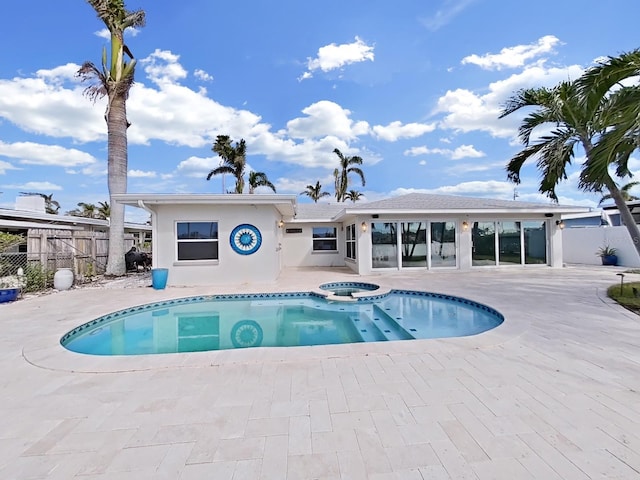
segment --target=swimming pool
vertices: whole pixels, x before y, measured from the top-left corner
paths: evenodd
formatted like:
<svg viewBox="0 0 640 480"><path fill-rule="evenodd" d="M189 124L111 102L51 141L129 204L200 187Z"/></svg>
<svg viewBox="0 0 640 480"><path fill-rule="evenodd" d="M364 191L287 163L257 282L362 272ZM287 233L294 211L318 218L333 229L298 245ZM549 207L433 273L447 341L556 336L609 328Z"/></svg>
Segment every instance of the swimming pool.
<svg viewBox="0 0 640 480"><path fill-rule="evenodd" d="M426 292L405 290L392 290L388 293L357 298L349 302L329 301L319 294L312 292L218 295L191 297L138 306L100 317L73 329L62 337L61 345L74 352L96 355L134 355L218 350L253 347L279 347L451 337L474 335L494 328L503 322L503 316L493 308L462 298Z"/></svg>

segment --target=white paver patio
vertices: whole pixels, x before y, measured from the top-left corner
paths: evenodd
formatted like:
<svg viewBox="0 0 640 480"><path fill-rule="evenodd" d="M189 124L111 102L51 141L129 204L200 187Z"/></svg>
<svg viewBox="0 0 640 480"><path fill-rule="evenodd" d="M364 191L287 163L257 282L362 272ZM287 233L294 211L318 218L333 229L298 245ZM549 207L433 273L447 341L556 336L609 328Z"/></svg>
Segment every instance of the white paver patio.
<svg viewBox="0 0 640 480"><path fill-rule="evenodd" d="M0 389L0 479L182 479L375 479L640 479L640 318L606 299L605 288L619 281L616 268L571 266L563 269L533 268L459 272L400 273L387 276L356 276L344 270L286 270L276 284L186 288L80 288L0 305ZM479 335L463 338L288 348L271 348L129 357L95 357L70 353L58 344L61 336L75 326L114 310L165 299L215 293L313 290L322 282L347 280L377 283L384 288L410 288L462 296L494 307L506 317L503 325Z"/></svg>

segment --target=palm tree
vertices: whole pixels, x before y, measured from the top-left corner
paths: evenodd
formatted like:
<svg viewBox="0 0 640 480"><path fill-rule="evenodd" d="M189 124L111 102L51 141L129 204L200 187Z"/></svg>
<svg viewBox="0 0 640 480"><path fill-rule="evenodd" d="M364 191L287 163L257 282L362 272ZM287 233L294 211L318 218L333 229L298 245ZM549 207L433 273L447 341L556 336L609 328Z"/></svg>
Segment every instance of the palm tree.
<svg viewBox="0 0 640 480"><path fill-rule="evenodd" d="M640 198L636 196L629 193L630 189L640 184L640 182L636 181L632 181L624 185L620 188L620 192L625 201L626 202L635 200L639 200ZM612 198L611 194L607 194L602 196L598 204L599 205Z"/></svg>
<svg viewBox="0 0 640 480"><path fill-rule="evenodd" d="M92 81L91 85L85 90L85 94L94 101L106 96L108 100L105 115L107 126L108 148L108 187L110 195L126 193L127 187L127 166L128 162L127 141L127 129L129 125L126 113L126 102L131 87L134 81L134 72L136 61L128 47L124 43L124 33L127 28L145 26L145 14L144 10L130 11L126 10L123 0L87 0L110 32L111 55L109 60L105 47L102 54L101 69L90 62L85 62L78 71L78 76L84 81ZM113 201L110 197L113 212L109 228L109 242L106 275L119 276L126 274L124 239L124 205ZM129 57L130 61L125 60L125 54Z"/></svg>
<svg viewBox="0 0 640 480"><path fill-rule="evenodd" d="M111 210L110 205L108 202L104 202L100 201L98 207L97 205L96 216L97 218L105 220L109 219L110 221L111 214Z"/></svg>
<svg viewBox="0 0 640 480"><path fill-rule="evenodd" d="M581 146L584 150L587 159L583 166L578 187L585 191L602 191L605 187L614 199L639 254L640 254L640 233L619 189L609 173L608 167L613 161L598 161L594 155L594 145L610 125L611 118L616 115L610 108L611 100L603 95L598 102L588 101L576 82L565 81L550 89L546 88L527 89L517 92L506 104L500 116L502 118L526 107L536 107L534 111L524 118L519 128L519 137L525 148L511 159L507 166L507 173L509 180L520 184L520 170L526 161L535 158L543 176L538 190L557 202L555 188L559 182L567 178L566 168L573 160L576 147ZM619 176L629 175L625 158L618 156L610 156L619 163L617 172ZM534 129L541 127L551 127L551 132L542 136L535 143L530 140Z"/></svg>
<svg viewBox="0 0 640 480"><path fill-rule="evenodd" d="M244 175L246 164L246 144L243 138L232 147L229 135L218 135L212 149L216 153L222 158L222 164L218 167L210 171L206 180L210 180L212 176L222 174L231 174L236 178L235 193L239 194L243 193L244 187Z"/></svg>
<svg viewBox="0 0 640 480"><path fill-rule="evenodd" d="M319 199L331 195L327 192L322 190L321 184L318 180L315 185L307 185L305 190L298 195L305 195L312 199L316 204Z"/></svg>
<svg viewBox="0 0 640 480"><path fill-rule="evenodd" d="M359 199L363 197L362 193L355 190L351 190L345 194L344 199L346 200L350 200L354 203L356 203Z"/></svg>
<svg viewBox="0 0 640 480"><path fill-rule="evenodd" d="M98 212L98 208L95 204L82 202L77 203L78 208L67 212L67 215L80 217L91 218L97 218Z"/></svg>
<svg viewBox="0 0 640 480"><path fill-rule="evenodd" d="M59 213L60 205L56 200L53 200L53 194L46 195L46 194L35 192L20 192L21 195L34 196L39 196L44 199L45 203L45 213L50 214L56 215Z"/></svg>
<svg viewBox="0 0 640 480"><path fill-rule="evenodd" d="M266 174L262 172L251 171L248 178L249 190L249 194L254 194L256 188L263 186L269 187L276 194L276 189L274 185L269 181Z"/></svg>
<svg viewBox="0 0 640 480"><path fill-rule="evenodd" d="M340 168L336 168L333 173L334 177L335 195L337 202L344 202L349 182L348 174L353 173L359 175L363 186L365 186L365 180L363 172L359 167L355 167L354 165L362 165L363 159L358 156L353 156L349 157L342 154L339 149L336 148L332 151L340 158Z"/></svg>

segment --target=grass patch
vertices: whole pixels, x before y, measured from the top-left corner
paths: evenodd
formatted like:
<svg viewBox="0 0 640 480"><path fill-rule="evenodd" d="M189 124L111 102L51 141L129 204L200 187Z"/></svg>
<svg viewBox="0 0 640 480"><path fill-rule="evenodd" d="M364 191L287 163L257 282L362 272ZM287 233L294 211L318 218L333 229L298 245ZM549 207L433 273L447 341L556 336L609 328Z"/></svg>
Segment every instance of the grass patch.
<svg viewBox="0 0 640 480"><path fill-rule="evenodd" d="M640 314L640 297L636 296L636 292L640 296L640 282L631 282L623 284L622 291L620 284L613 285L607 288L607 296L609 297L624 307L636 313ZM634 293L634 287L636 291Z"/></svg>

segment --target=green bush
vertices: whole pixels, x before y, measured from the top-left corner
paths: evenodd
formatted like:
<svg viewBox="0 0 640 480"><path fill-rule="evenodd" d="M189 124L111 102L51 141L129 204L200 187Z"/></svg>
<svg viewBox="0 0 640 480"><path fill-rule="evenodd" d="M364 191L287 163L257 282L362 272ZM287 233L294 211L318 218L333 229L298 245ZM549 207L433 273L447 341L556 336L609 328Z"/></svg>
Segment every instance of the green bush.
<svg viewBox="0 0 640 480"><path fill-rule="evenodd" d="M35 292L43 290L52 285L53 281L53 272L43 268L41 264L37 263L38 264L29 264L24 270L24 281L25 283L24 292Z"/></svg>

